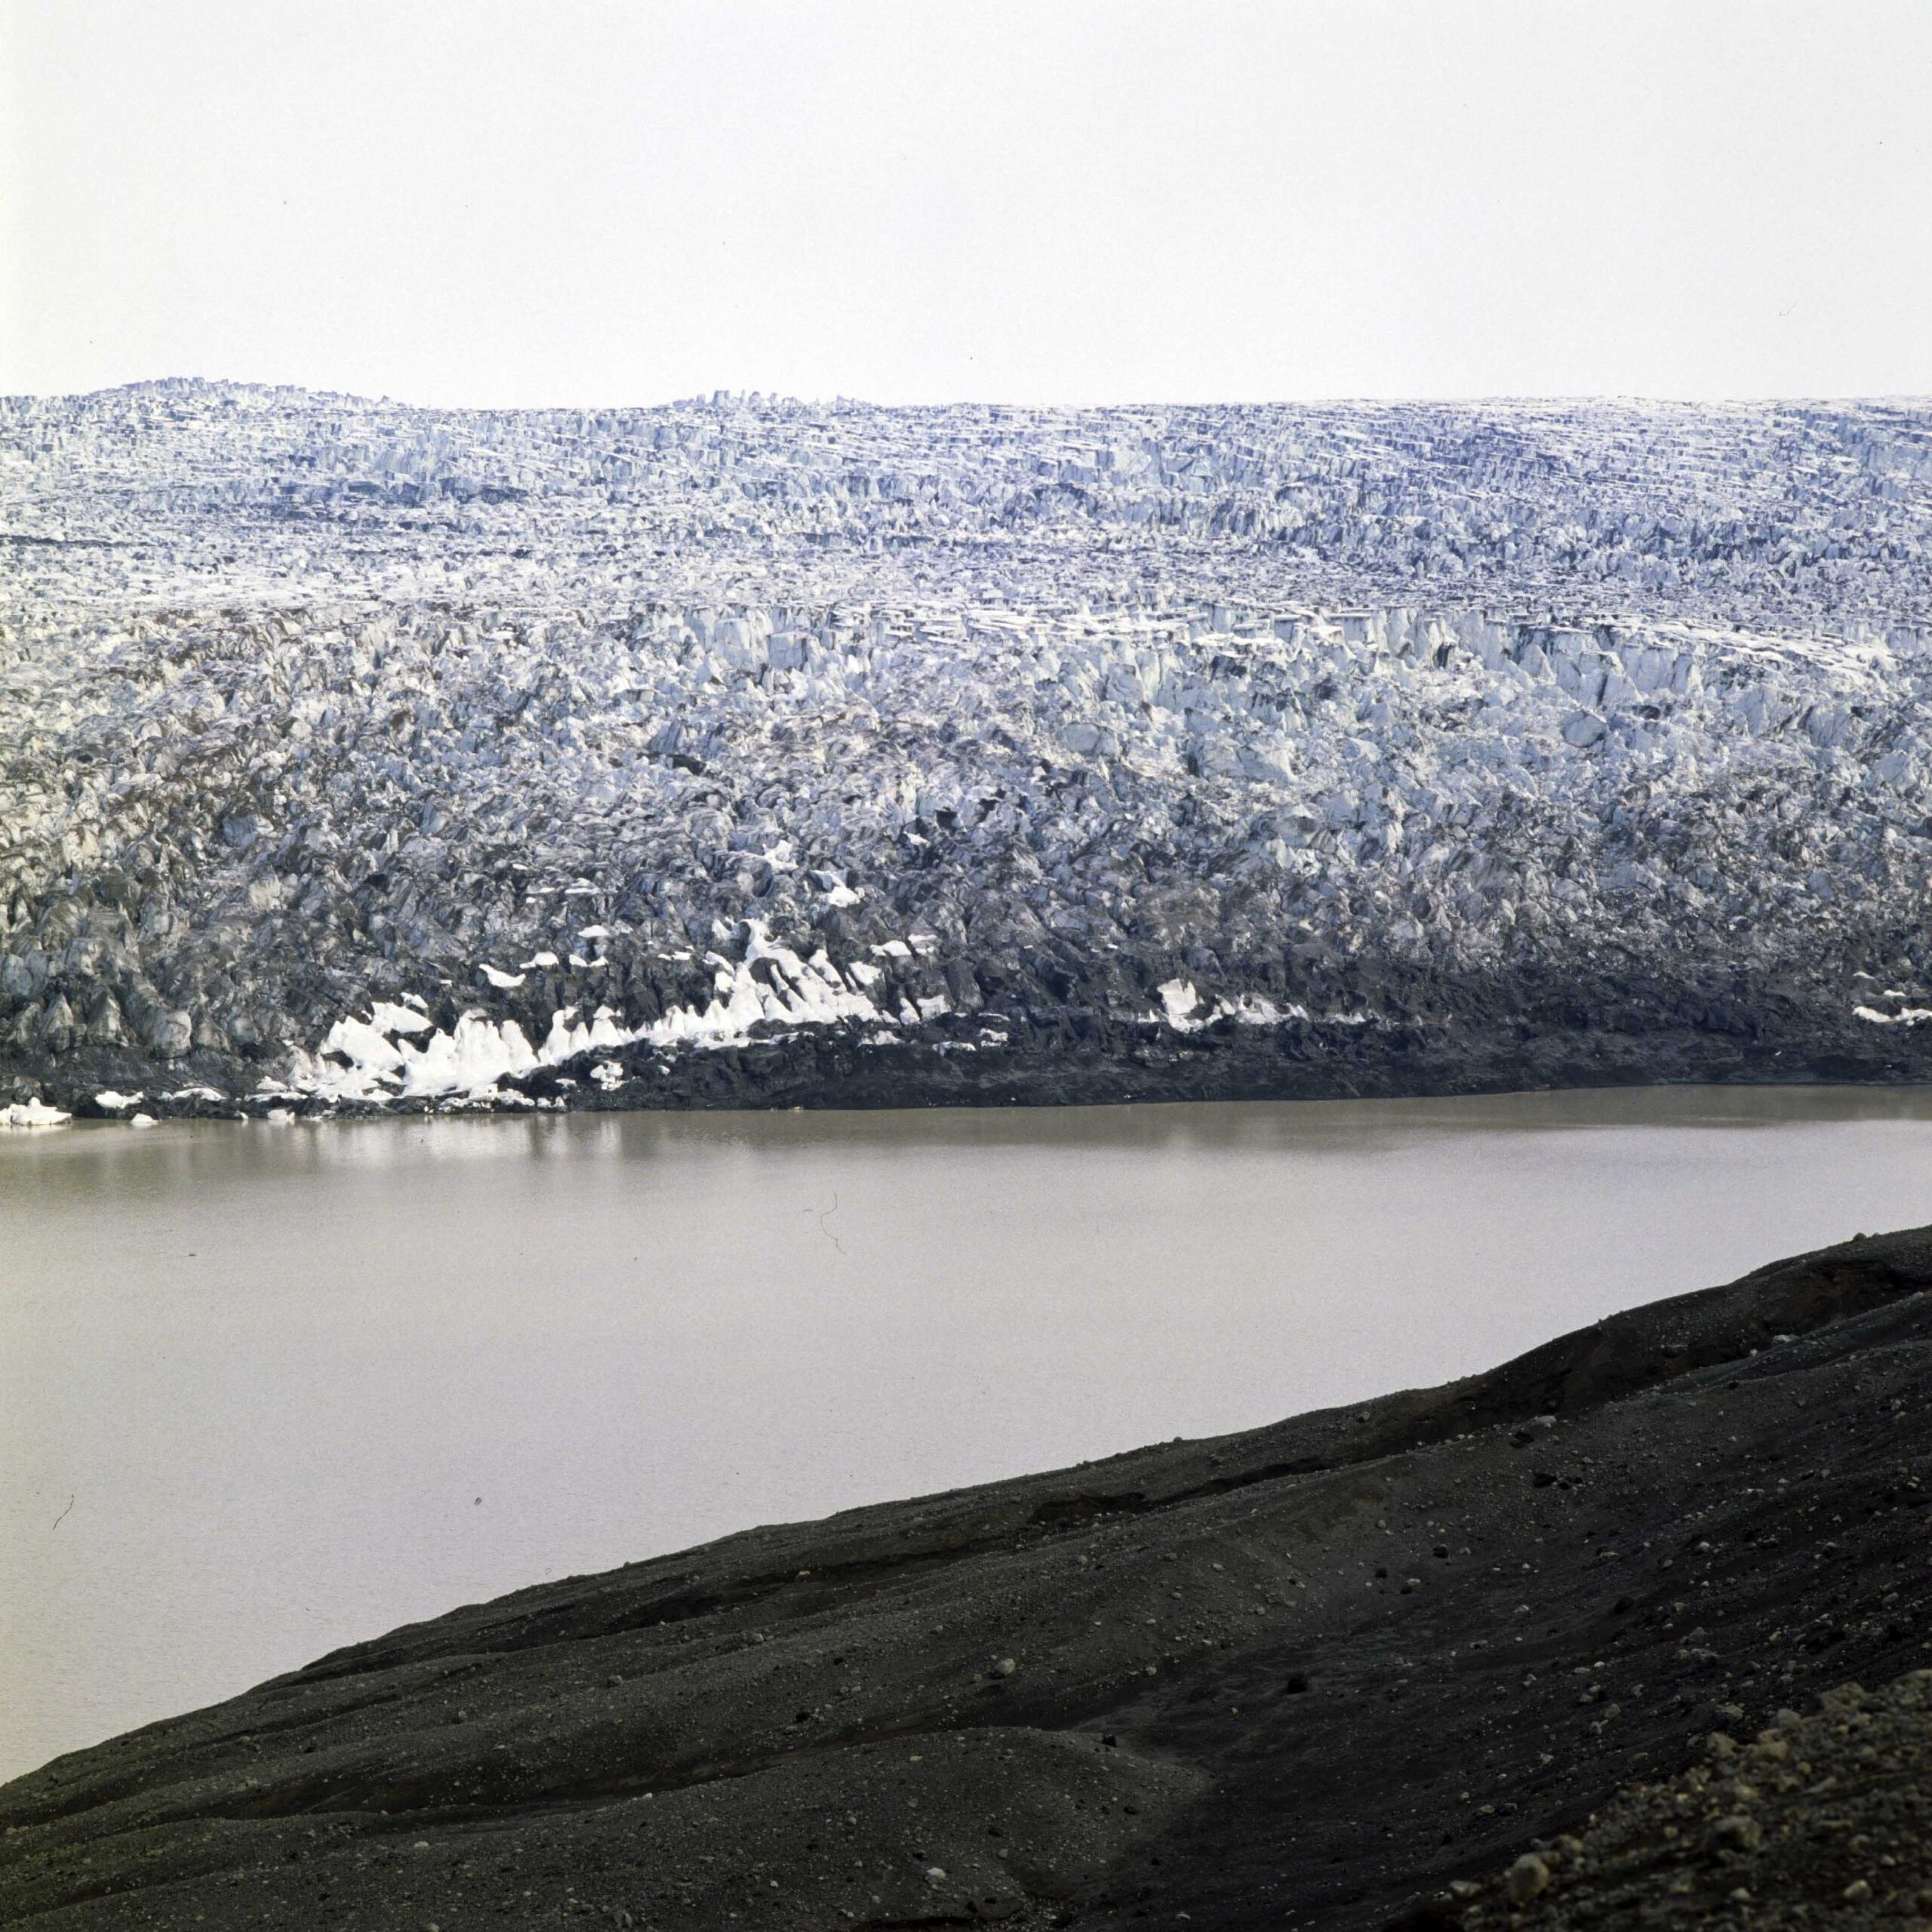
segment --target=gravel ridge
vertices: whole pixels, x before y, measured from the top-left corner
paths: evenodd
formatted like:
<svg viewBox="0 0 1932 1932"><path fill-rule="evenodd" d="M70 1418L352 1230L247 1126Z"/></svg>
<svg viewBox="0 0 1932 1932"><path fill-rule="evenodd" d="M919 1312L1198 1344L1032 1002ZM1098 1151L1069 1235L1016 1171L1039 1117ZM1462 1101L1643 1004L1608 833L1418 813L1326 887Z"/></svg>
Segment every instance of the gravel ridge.
<svg viewBox="0 0 1932 1932"><path fill-rule="evenodd" d="M63 1758L0 1790L0 1919L47 1932L205 1927L469 1928L587 1922L678 1932L1004 1923L1123 1932L1148 1922L1376 1932L1605 1814L1620 1792L1684 1764L1715 1730L1745 1739L1848 1679L1883 1683L1928 1663L1924 1509L1932 1479L1932 1229L1849 1241L1577 1331L1484 1374L1219 1439L1166 1444L1071 1469L743 1534L596 1577L554 1581L352 1646L236 1698ZM1746 1745L1706 1773L1713 1804L1750 1755Z"/></svg>

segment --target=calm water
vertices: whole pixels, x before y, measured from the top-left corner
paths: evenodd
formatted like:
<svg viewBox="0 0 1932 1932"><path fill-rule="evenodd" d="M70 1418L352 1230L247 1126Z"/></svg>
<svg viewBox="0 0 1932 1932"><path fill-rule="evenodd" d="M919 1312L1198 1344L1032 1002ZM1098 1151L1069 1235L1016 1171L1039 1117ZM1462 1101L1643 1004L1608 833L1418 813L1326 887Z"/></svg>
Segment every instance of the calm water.
<svg viewBox="0 0 1932 1932"><path fill-rule="evenodd" d="M1729 1278L1767 1259L1854 1233L1932 1220L1932 1094L1675 1091L1450 1101L958 1113L491 1119L337 1126L102 1125L0 1139L0 1777L130 1726L230 1694L343 1642L533 1581L607 1567L744 1526L1076 1460L1174 1435L1215 1432L1481 1367L1621 1306Z"/></svg>

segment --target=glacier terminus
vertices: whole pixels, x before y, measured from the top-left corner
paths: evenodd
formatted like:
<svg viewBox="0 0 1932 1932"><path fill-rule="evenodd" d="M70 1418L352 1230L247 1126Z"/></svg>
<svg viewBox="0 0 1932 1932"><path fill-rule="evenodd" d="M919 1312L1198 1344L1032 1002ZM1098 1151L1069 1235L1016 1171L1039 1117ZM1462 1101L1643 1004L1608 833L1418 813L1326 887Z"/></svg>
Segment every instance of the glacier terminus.
<svg viewBox="0 0 1932 1932"><path fill-rule="evenodd" d="M0 406L0 1119L448 1109L1040 1102L1415 1093L1664 1080L1918 1079L1932 1072L1932 405L1566 402L1063 408L817 404L734 393L634 411L443 411L288 389L177 380Z"/></svg>

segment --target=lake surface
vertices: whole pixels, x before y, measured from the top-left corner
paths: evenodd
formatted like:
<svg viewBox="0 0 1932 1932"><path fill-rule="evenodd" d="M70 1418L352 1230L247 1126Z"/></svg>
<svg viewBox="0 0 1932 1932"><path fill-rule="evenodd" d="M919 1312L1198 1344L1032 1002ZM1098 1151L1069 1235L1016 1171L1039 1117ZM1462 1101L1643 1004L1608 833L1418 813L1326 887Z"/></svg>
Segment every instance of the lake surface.
<svg viewBox="0 0 1932 1932"><path fill-rule="evenodd" d="M343 1643L530 1583L608 1567L750 1525L1072 1462L1174 1435L1217 1432L1484 1367L1619 1307L1730 1278L1764 1261L1854 1233L1932 1221L1932 1092L1672 1090L1424 1101L958 1112L477 1118L336 1125L102 1124L0 1137L0 1777L131 1726L232 1694Z"/></svg>

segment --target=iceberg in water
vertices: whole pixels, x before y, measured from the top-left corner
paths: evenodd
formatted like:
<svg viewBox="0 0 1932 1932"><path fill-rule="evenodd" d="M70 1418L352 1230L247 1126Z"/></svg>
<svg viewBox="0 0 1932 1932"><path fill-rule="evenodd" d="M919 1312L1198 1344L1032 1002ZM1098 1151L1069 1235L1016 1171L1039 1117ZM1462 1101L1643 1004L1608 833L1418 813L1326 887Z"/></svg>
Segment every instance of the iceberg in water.
<svg viewBox="0 0 1932 1932"><path fill-rule="evenodd" d="M0 1127L14 1128L32 1128L57 1126L67 1123L72 1118L69 1113L34 1098L0 1109Z"/></svg>

